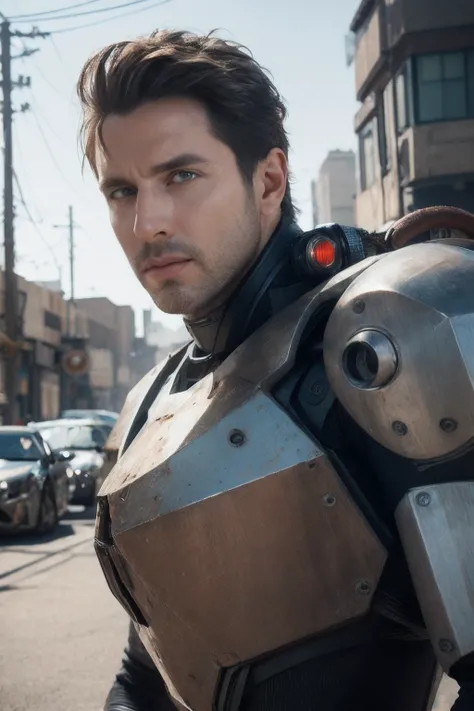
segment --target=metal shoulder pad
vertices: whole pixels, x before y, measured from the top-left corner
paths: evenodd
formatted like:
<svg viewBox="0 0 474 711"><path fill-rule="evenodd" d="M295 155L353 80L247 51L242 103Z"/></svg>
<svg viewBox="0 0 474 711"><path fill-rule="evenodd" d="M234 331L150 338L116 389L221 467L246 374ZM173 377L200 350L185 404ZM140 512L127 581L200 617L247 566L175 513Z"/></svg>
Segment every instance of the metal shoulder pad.
<svg viewBox="0 0 474 711"><path fill-rule="evenodd" d="M443 464L445 483L409 490L396 509L396 520L419 601L438 658L445 671L474 651L474 555L472 549L472 534L474 527L474 481L455 482L456 468L448 464L459 456L471 456L474 427L474 251L447 243L425 243L407 247L388 255L361 274L344 293L331 314L325 334L324 355L328 378L336 396L360 427L384 447L402 457L426 465Z"/></svg>
<svg viewBox="0 0 474 711"><path fill-rule="evenodd" d="M371 266L356 278L338 301L328 321L324 342L324 357L329 381L337 398L357 423L374 439L391 451L413 460L424 461L446 457L460 450L473 438L474 426L474 251L444 243L425 243L407 247L391 254Z"/></svg>
<svg viewBox="0 0 474 711"><path fill-rule="evenodd" d="M415 588L431 640L440 663L446 673L459 660L474 652L474 552L472 542L474 527L474 482L458 482L435 485L411 490L400 503L396 511L396 520Z"/></svg>

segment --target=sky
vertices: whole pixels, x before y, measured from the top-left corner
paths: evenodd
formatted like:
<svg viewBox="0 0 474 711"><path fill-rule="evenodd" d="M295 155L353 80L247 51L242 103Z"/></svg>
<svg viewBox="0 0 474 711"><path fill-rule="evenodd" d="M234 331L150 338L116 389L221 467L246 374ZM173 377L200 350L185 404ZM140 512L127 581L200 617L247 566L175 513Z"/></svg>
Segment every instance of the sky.
<svg viewBox="0 0 474 711"><path fill-rule="evenodd" d="M19 186L15 184L17 273L31 280L60 280L67 297L70 292L67 221L69 205L73 206L75 225L75 297L106 296L117 304L130 304L136 309L139 321L141 309L154 308L154 318L174 328L180 325L180 318L159 312L133 274L109 225L106 205L89 170L82 171L78 134L80 110L75 94L76 81L84 61L91 53L107 44L145 34L158 27L207 32L217 28L221 36L238 41L251 49L256 59L269 70L288 107L287 127L291 143L290 166L294 176L293 195L301 211L300 224L305 229L312 228L310 186L329 150L356 148L353 121L357 107L354 86L354 67L347 67L344 38L360 0L206 0L141 0L125 8L125 0L0 0L0 11L12 21L12 30L30 31L35 26L51 35L45 39L13 39L12 53L19 56L25 48L39 50L30 56L14 59L12 67L13 80L21 75L31 77L31 88L14 89L14 168ZM28 14L63 10L64 19L52 21L53 14L27 18ZM105 13L78 15L106 9ZM29 110L21 111L22 104L30 104ZM91 28L80 26L100 22Z"/></svg>

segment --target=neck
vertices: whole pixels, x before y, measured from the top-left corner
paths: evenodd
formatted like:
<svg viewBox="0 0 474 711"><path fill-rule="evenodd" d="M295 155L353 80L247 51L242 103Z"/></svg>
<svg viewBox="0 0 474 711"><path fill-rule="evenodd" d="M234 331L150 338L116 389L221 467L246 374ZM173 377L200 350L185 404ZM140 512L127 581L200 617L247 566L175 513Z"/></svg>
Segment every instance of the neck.
<svg viewBox="0 0 474 711"><path fill-rule="evenodd" d="M308 289L308 285L303 283L295 274L291 262L291 246L301 231L295 223L283 219L278 226L253 267L246 273L226 303L204 318L193 320L184 319L186 326L195 343L194 354L196 358L224 358L274 314L292 302Z"/></svg>

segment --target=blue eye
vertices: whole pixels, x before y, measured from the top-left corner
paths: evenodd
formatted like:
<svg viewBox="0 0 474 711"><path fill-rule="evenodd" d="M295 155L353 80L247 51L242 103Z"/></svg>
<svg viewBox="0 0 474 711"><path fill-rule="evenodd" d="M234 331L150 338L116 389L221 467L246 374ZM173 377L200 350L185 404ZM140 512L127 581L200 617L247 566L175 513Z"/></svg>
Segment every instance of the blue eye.
<svg viewBox="0 0 474 711"><path fill-rule="evenodd" d="M124 187L122 188L118 188L112 191L109 195L109 199L114 200L119 200L136 194L136 190L132 188Z"/></svg>
<svg viewBox="0 0 474 711"><path fill-rule="evenodd" d="M176 183L180 183L189 182L197 177L196 173L192 171L188 171L182 170L184 171L178 171L172 175L172 182Z"/></svg>

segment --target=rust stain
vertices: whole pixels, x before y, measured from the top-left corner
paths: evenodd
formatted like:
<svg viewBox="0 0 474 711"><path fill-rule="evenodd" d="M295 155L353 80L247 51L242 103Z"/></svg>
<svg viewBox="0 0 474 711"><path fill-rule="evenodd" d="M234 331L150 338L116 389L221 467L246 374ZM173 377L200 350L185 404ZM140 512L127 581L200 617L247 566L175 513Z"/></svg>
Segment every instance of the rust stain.
<svg viewBox="0 0 474 711"><path fill-rule="evenodd" d="M174 413L170 413L157 418L156 422L163 422L171 419L174 417Z"/></svg>
<svg viewBox="0 0 474 711"><path fill-rule="evenodd" d="M170 465L168 464L164 464L158 468L157 474L159 478L169 476L172 474L172 470Z"/></svg>

